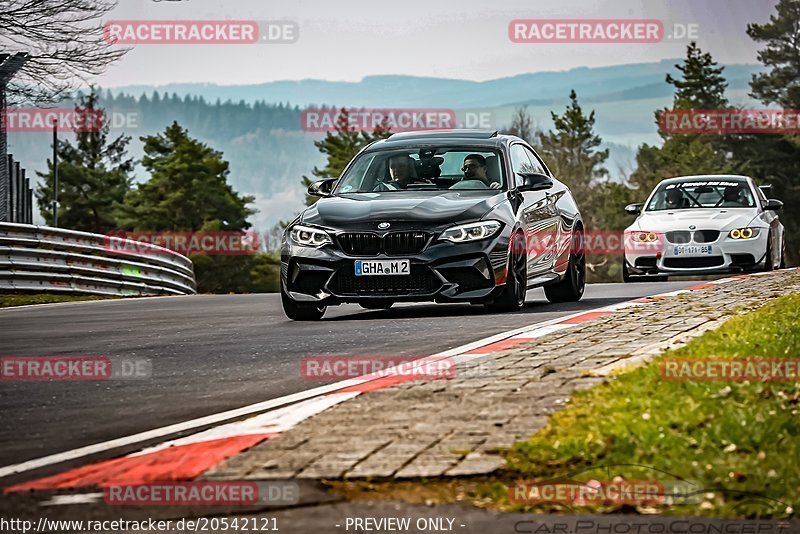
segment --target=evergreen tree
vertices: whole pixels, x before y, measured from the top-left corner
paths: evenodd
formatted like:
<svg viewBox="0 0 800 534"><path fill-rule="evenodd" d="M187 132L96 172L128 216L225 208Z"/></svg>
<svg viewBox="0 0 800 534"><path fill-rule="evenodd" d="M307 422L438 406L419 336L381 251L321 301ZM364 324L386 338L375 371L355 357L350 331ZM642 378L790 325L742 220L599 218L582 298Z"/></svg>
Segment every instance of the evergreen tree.
<svg viewBox="0 0 800 534"><path fill-rule="evenodd" d="M58 223L60 227L96 233L106 233L116 228L115 208L122 202L132 183L133 160L127 157L127 147L131 137L122 135L109 142L108 138L109 128L105 111L99 104L99 94L92 87L90 93L81 97L74 110L87 126L76 130L74 146L69 140L59 140L57 149L58 159L58 202ZM53 162L48 160L48 173L36 172L42 179L36 189L36 195L41 214L48 225L52 225L53 177Z"/></svg>
<svg viewBox="0 0 800 534"><path fill-rule="evenodd" d="M212 225L221 230L234 231L249 228L250 224L246 219L255 212L247 206L255 197L238 195L228 183L229 165L223 158L221 153L194 139L176 121L161 134L143 137L145 155L141 163L151 175L150 179L126 195L120 219L122 226L126 229L141 231L175 230L192 231L208 230Z"/></svg>
<svg viewBox="0 0 800 534"><path fill-rule="evenodd" d="M773 186L769 196L783 200L787 208L779 213L786 230L786 255L788 264L796 264L800 259L800 212L793 208L800 204L800 188L797 178L800 174L800 135L777 134L754 134L733 136L730 142L731 151L735 158L739 172L751 176L761 183L767 182ZM753 40L766 46L758 54L759 59L768 69L765 73L754 75L751 81L751 95L767 105L777 105L790 109L800 109L800 14L800 0L780 0L776 7L776 12L766 24L750 24L746 32Z"/></svg>
<svg viewBox="0 0 800 534"><path fill-rule="evenodd" d="M771 69L767 72L754 75L751 84L751 95L767 104L777 104L785 108L800 109L800 0L780 0L777 6L777 14L772 14L767 24L749 24L747 30L748 35L756 42L766 44L765 48L758 53L758 60Z"/></svg>
<svg viewBox="0 0 800 534"><path fill-rule="evenodd" d="M313 142L320 152L327 155L327 165L321 169L314 167L312 174L316 179L315 181L303 175L302 184L306 188L314 182L321 179L339 177L346 166L361 149L374 141L387 138L391 135L385 121L381 124L376 126L372 133L360 131L349 125L349 111L342 107L333 132L327 132L325 139ZM305 202L308 207L315 203L318 198L307 194Z"/></svg>
<svg viewBox="0 0 800 534"><path fill-rule="evenodd" d="M569 187L577 203L581 208L588 225L593 225L591 214L595 211L592 206L593 196L593 185L596 180L607 176L608 172L604 165L609 155L608 150L599 150L602 141L595 131L595 112L591 111L587 117L579 105L575 91L570 91L570 103L563 115L551 114L555 129L538 135L538 151L556 177Z"/></svg>
<svg viewBox="0 0 800 534"><path fill-rule="evenodd" d="M687 46L687 54L684 63L675 66L682 74L681 79L675 79L668 73L665 81L676 88L673 101L673 109L720 109L728 107L728 102L725 96L725 91L728 85L723 75L724 67L718 66L709 53L703 53L694 41Z"/></svg>
<svg viewBox="0 0 800 534"><path fill-rule="evenodd" d="M729 148L725 137L715 134L675 134L659 131L664 142L661 147L642 144L637 154L637 169L629 178L642 200L663 179L676 176L692 174L733 172L734 168L728 156ZM685 61L675 66L682 75L678 80L667 73L666 82L675 87L672 109L725 109L729 107L725 92L727 84L722 73L724 68L719 66L708 53L703 53L693 41L688 45ZM666 110L656 111L656 124L660 123L660 115Z"/></svg>

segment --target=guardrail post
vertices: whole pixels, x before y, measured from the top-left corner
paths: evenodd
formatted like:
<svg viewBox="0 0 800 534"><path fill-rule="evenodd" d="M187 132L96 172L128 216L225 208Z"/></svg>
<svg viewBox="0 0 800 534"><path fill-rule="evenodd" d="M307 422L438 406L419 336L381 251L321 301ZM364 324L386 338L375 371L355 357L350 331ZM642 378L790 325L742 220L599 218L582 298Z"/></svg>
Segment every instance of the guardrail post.
<svg viewBox="0 0 800 534"><path fill-rule="evenodd" d="M22 169L22 178L23 182L22 197L22 222L26 224L32 224L32 212L31 208L32 198L32 192L29 180L26 175L26 169Z"/></svg>
<svg viewBox="0 0 800 534"><path fill-rule="evenodd" d="M33 224L33 189L31 189L31 180L26 175L25 169L22 169L22 175L25 180L25 213L23 213L25 221L25 224Z"/></svg>
<svg viewBox="0 0 800 534"><path fill-rule="evenodd" d="M18 52L14 54L0 53L0 222L6 222L11 220L11 205L9 195L11 170L7 164L7 139L6 116L8 110L6 96L6 88L8 83L30 58L29 53Z"/></svg>
<svg viewBox="0 0 800 534"><path fill-rule="evenodd" d="M4 163L4 173L0 177L0 205L0 222L12 222L12 197L11 192L13 181L12 173L13 163L13 159L11 155L3 155L2 159Z"/></svg>
<svg viewBox="0 0 800 534"><path fill-rule="evenodd" d="M14 222L21 222L21 206L22 184L20 163L16 161L14 163L14 175L15 179L14 194Z"/></svg>

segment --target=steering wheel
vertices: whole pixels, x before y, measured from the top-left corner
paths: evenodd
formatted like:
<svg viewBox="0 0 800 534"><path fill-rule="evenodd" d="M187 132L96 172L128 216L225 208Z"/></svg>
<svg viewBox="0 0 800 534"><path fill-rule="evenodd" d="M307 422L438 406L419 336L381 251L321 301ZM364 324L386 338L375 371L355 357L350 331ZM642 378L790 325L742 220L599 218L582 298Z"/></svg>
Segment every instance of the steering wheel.
<svg viewBox="0 0 800 534"><path fill-rule="evenodd" d="M397 190L390 188L387 184L387 182L381 181L377 183L377 185L373 188L372 192L383 192Z"/></svg>

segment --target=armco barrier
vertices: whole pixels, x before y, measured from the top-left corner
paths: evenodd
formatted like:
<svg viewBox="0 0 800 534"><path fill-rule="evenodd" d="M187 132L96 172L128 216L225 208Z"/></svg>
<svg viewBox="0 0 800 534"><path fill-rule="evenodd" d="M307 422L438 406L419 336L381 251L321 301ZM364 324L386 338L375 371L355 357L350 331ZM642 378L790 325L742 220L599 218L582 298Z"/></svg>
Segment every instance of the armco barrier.
<svg viewBox="0 0 800 534"><path fill-rule="evenodd" d="M85 293L123 296L196 294L196 284L191 259L158 246L140 243L129 248L140 253L127 252L121 247L109 247L107 236L27 224L0 223L0 289L49 292Z"/></svg>

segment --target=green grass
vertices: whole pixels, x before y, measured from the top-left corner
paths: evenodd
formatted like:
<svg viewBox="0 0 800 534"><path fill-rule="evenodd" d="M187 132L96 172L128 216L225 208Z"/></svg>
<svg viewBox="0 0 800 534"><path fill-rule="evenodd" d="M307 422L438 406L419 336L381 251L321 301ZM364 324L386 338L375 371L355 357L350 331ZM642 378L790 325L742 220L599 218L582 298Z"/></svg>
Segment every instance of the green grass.
<svg viewBox="0 0 800 534"><path fill-rule="evenodd" d="M70 295L44 293L40 294L0 294L0 308L28 305L80 301L114 299L121 297L112 296L92 295Z"/></svg>
<svg viewBox="0 0 800 534"><path fill-rule="evenodd" d="M658 360L620 375L614 380L587 391L577 392L566 409L551 416L548 426L528 440L516 444L508 454L508 479L544 480L561 477L584 481L606 479L619 475L626 479L659 480L683 479L698 484L694 503L638 507L639 512L734 517L791 517L800 504L800 382L696 382L662 380ZM730 318L721 328L706 333L685 346L662 356L687 358L800 357L800 295L783 296L750 313ZM555 504L519 505L507 503L506 486L498 481L485 487L483 493L505 508L519 510L573 510L583 512L633 511L637 508L625 505L566 508Z"/></svg>

